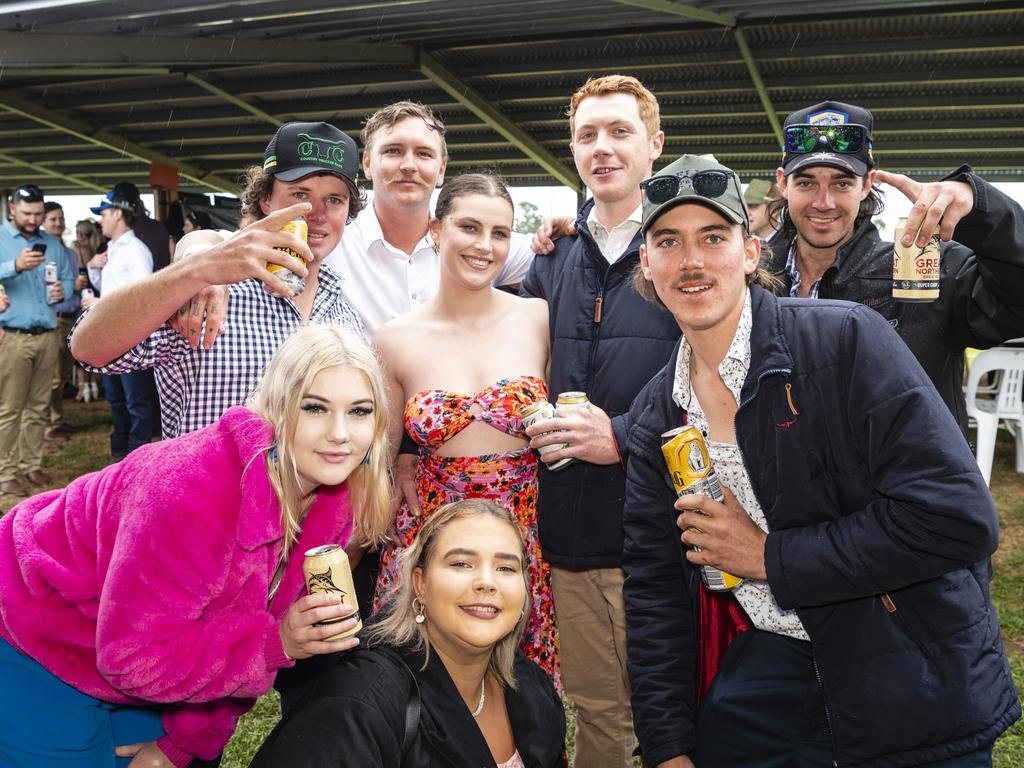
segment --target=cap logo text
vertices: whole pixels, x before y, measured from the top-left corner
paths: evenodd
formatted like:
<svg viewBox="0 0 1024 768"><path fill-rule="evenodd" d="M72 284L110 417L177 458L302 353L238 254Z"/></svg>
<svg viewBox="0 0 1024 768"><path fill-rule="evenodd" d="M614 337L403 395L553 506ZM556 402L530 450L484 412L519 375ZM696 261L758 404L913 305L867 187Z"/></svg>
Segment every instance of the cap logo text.
<svg viewBox="0 0 1024 768"><path fill-rule="evenodd" d="M301 162L313 161L342 168L344 164L345 149L343 141L333 141L300 133L298 137L300 141L297 147L299 158Z"/></svg>

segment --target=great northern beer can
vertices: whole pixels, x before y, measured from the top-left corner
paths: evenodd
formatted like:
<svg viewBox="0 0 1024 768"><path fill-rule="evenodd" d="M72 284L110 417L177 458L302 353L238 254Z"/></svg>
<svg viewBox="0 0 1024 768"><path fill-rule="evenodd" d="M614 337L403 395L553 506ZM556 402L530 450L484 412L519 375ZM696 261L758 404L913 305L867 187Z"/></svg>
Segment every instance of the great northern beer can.
<svg viewBox="0 0 1024 768"><path fill-rule="evenodd" d="M700 494L724 503L724 494L705 442L699 430L692 426L684 426L662 433L662 451L677 497L689 494ZM708 565L702 565L700 569L702 580L708 589L714 591L729 591L740 585L743 579ZM700 551L699 547L694 546L694 551Z"/></svg>
<svg viewBox="0 0 1024 768"><path fill-rule="evenodd" d="M323 626L354 618L358 621L356 626L348 631L326 638L326 640L338 640L355 634L362 628L362 624L348 556L343 548L336 544L327 544L306 551L303 566L307 590L309 594L324 593L335 593L340 595L343 602L355 610L351 615L315 624L315 626Z"/></svg>
<svg viewBox="0 0 1024 768"><path fill-rule="evenodd" d="M590 404L588 397L585 392L579 391L561 392L556 399L556 412L558 408L588 408ZM548 468L555 470L562 469L577 460L571 457L560 460Z"/></svg>
<svg viewBox="0 0 1024 768"><path fill-rule="evenodd" d="M295 295L302 293L305 287L305 279L288 268L272 263L267 263L267 270L275 274L290 288L294 291ZM281 232L289 232L305 243L308 239L308 227L304 219L300 217L289 222L281 228ZM293 258L300 265L304 265L304 259L300 254L289 248L280 247L275 250L283 251ZM265 284L265 290L275 296L281 296L273 288Z"/></svg>
<svg viewBox="0 0 1024 768"><path fill-rule="evenodd" d="M540 400L523 407L520 411L524 429L555 416L555 407L549 402L545 400ZM547 453L569 447L567 443L554 443L539 448L538 453L542 456ZM573 459L566 458L547 466L551 470L558 470L568 465Z"/></svg>
<svg viewBox="0 0 1024 768"><path fill-rule="evenodd" d="M915 242L906 247L901 242L906 230L907 218L900 218L895 233L893 260L893 285L892 294L895 299L905 302L931 302L938 299L940 291L941 243L938 227L931 235L925 246L920 249Z"/></svg>

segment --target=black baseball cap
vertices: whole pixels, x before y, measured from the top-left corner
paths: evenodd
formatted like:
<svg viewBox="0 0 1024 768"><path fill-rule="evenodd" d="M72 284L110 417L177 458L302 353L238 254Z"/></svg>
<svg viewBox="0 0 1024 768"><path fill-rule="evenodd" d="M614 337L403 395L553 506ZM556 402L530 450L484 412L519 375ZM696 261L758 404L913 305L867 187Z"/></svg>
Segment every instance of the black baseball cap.
<svg viewBox="0 0 1024 768"><path fill-rule="evenodd" d="M114 186L113 191L114 196L135 203L141 202L141 196L138 187L133 183L129 181L121 181Z"/></svg>
<svg viewBox="0 0 1024 768"><path fill-rule="evenodd" d="M699 203L712 208L723 215L727 220L742 225L749 231L749 215L738 176L711 156L683 155L643 183L644 191L642 203L642 232L646 233L657 218L670 209L685 203ZM652 200L652 182L661 186L661 178L668 184L665 193L654 195L657 199ZM709 183L701 184L702 179L707 179Z"/></svg>
<svg viewBox="0 0 1024 768"><path fill-rule="evenodd" d="M282 125L265 149L263 170L281 181L292 182L311 174L327 172L343 177L354 184L359 165L358 147L353 139L332 125L324 122L293 122Z"/></svg>
<svg viewBox="0 0 1024 768"><path fill-rule="evenodd" d="M859 177L865 176L875 165L872 153L873 116L870 111L858 106L834 101L826 101L790 114L786 119L783 126L784 134L790 126L826 127L831 126L858 126L864 128L864 137L854 151L838 151L823 138L817 151L793 152L784 150L783 169L786 176L806 167L826 165L843 169Z"/></svg>

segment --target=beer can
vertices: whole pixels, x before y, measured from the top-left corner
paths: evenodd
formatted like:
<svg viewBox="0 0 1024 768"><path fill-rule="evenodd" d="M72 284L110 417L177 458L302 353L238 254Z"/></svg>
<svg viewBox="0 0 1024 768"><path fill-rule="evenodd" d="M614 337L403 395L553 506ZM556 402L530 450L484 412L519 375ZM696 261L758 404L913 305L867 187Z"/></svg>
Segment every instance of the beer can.
<svg viewBox="0 0 1024 768"><path fill-rule="evenodd" d="M556 408L570 408L572 407L589 408L590 402L585 392L579 391L564 392L559 394L556 401ZM571 457L562 460L549 467L555 470L561 469L577 460Z"/></svg>
<svg viewBox="0 0 1024 768"><path fill-rule="evenodd" d="M358 620L356 626L348 631L326 638L326 640L337 640L353 635L363 628L348 556L344 549L339 544L327 544L305 551L303 569L308 594L323 593L327 592L340 594L344 603L353 607L354 613L348 616L314 624L316 626L323 626L354 618Z"/></svg>
<svg viewBox="0 0 1024 768"><path fill-rule="evenodd" d="M6 290L2 284L0 284L0 297L6 296Z"/></svg>
<svg viewBox="0 0 1024 768"><path fill-rule="evenodd" d="M700 494L724 503L724 494L705 442L699 430L692 426L684 426L662 433L662 451L677 497L689 494ZM708 565L702 565L700 569L701 577L706 587L712 591L729 591L743 583L743 579ZM701 549L695 546L696 552Z"/></svg>
<svg viewBox="0 0 1024 768"><path fill-rule="evenodd" d="M56 262L50 261L52 262L46 262L44 268L44 282L48 285L55 284L58 280L58 267Z"/></svg>
<svg viewBox="0 0 1024 768"><path fill-rule="evenodd" d="M555 416L555 407L549 402L545 400L540 400L523 407L520 411L524 429L544 420L549 419ZM546 453L568 447L568 443L556 443L541 447L538 451L542 456ZM565 458L547 466L551 470L556 471L568 465L573 459Z"/></svg>
<svg viewBox="0 0 1024 768"><path fill-rule="evenodd" d="M931 235L924 248L919 248L915 242L908 246L902 245L902 239L906 229L907 219L901 218L896 227L893 257L893 285L892 294L895 299L905 302L931 302L938 299L940 291L941 244L938 227Z"/></svg>
<svg viewBox="0 0 1024 768"><path fill-rule="evenodd" d="M294 291L296 295L302 293L305 287L305 279L286 267L271 263L267 263L267 270L275 274L290 288ZM306 243L308 237L308 227L304 219L300 217L287 223L281 228L281 232L289 232ZM304 260L300 254L289 248L280 247L275 249L284 252L291 256L299 265L304 265ZM264 284L264 289L276 297L281 295L268 285Z"/></svg>
<svg viewBox="0 0 1024 768"><path fill-rule="evenodd" d="M81 298L87 298L91 299L96 297L93 290L89 288L84 288L81 292Z"/></svg>

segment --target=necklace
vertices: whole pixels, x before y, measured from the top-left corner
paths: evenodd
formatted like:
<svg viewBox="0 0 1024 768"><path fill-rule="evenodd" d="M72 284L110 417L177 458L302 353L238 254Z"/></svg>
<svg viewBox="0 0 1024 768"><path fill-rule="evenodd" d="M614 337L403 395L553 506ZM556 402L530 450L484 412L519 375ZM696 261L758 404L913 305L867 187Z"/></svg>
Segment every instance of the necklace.
<svg viewBox="0 0 1024 768"><path fill-rule="evenodd" d="M485 688L485 677L481 682L481 692L479 702L477 708L472 713L472 718L477 718L480 713L481 713L486 701Z"/></svg>

